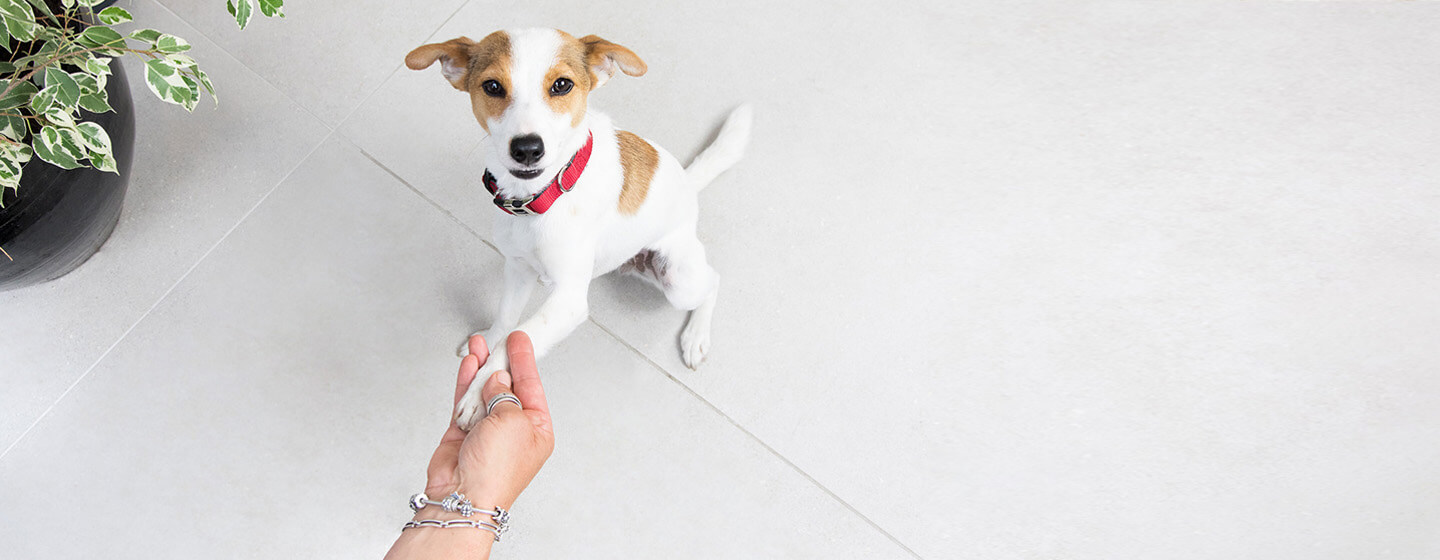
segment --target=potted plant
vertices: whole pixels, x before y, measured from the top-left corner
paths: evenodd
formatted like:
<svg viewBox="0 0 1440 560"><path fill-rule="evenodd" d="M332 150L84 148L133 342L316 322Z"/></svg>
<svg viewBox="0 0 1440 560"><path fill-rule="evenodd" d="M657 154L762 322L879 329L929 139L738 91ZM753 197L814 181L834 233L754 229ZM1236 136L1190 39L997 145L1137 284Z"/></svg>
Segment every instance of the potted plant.
<svg viewBox="0 0 1440 560"><path fill-rule="evenodd" d="M210 79L187 53L191 47L184 39L151 29L139 29L123 35L111 27L132 21L129 11L99 0L0 0L0 117L0 290L48 281L72 271L98 250L116 226L128 178L135 122L128 85L118 57L135 56L144 60L146 86L160 99L193 111L203 91L215 97ZM243 30L257 10L266 17L283 16L283 0L227 0L227 8Z"/></svg>

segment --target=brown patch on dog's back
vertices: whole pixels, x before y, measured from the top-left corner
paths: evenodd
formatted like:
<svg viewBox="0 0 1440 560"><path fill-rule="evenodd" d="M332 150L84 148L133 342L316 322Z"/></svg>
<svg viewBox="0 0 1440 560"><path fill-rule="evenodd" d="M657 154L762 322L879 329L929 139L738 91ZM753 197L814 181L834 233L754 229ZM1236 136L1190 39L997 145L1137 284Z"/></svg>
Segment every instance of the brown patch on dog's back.
<svg viewBox="0 0 1440 560"><path fill-rule="evenodd" d="M488 131L487 120L503 113L509 105L513 92L510 76L511 57L511 46L508 34L502 31L497 31L487 36L469 49L470 56L465 88L471 95L473 112L484 129ZM491 97L484 92L481 85L488 80L496 80L506 91L506 97Z"/></svg>
<svg viewBox="0 0 1440 560"><path fill-rule="evenodd" d="M618 202L618 209L622 214L631 215L637 213L646 198L650 184L659 162L658 153L654 147L636 135L627 131L618 131L617 136L624 177L624 181Z"/></svg>

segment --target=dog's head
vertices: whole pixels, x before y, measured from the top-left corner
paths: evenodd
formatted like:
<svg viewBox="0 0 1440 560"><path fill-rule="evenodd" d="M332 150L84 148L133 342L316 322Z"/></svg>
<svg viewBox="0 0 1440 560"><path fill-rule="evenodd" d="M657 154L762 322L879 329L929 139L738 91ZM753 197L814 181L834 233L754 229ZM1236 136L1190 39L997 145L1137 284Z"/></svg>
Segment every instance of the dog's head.
<svg viewBox="0 0 1440 560"><path fill-rule="evenodd" d="M646 72L646 65L632 50L592 35L578 39L562 31L550 29L497 30L478 42L464 37L419 47L406 55L406 66L419 71L440 60L442 74L456 89L469 93L476 118L492 139L488 161L503 163L510 175L525 180L541 177L547 169L562 164L583 145L587 136L582 126L586 112L588 94L619 72L638 77Z"/></svg>

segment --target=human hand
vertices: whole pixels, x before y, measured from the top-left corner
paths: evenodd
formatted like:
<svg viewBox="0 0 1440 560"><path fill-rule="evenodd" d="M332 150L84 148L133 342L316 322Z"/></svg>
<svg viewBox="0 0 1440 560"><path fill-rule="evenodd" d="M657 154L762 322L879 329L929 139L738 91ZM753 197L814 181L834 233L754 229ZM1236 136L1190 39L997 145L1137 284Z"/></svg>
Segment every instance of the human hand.
<svg viewBox="0 0 1440 560"><path fill-rule="evenodd" d="M510 508L553 451L553 434L549 412L528 336L517 331L508 337L507 350L513 372L498 371L486 379L475 379L490 353L482 336L476 335L469 340L470 354L462 360L455 395L457 407L472 382L481 381L484 402L503 392L513 393L523 404L523 409L510 402L501 402L468 433L452 421L430 461L425 492L433 500L439 501L452 492L462 493L478 509ZM387 555L387 560L471 558L487 556L493 541L491 534L481 530L423 527L403 531ZM460 519L461 515L430 505L417 512L414 519Z"/></svg>
<svg viewBox="0 0 1440 560"><path fill-rule="evenodd" d="M528 336L518 330L507 338L507 352L511 371L499 370L486 379L476 379L477 373L490 356L487 344L481 335L472 336L469 343L471 353L463 359L457 381L455 400L457 406L472 382L481 381L481 402L486 403L499 393L513 393L523 404L523 408L511 402L501 402L467 433L452 420L428 466L426 494L436 501L452 492L461 492L478 508L509 507L538 472L553 450L554 436L548 407Z"/></svg>

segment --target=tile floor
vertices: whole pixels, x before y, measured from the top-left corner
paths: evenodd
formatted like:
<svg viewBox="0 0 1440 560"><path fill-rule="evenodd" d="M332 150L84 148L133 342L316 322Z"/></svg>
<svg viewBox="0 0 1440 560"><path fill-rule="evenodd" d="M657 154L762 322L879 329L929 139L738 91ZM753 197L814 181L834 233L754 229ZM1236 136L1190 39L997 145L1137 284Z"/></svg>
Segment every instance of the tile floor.
<svg viewBox="0 0 1440 560"><path fill-rule="evenodd" d="M286 18L235 31L219 0L125 0L141 22L188 38L223 96L190 115L154 100L134 82L141 135L122 224L90 263L59 281L0 295L0 556L7 558L378 558L393 538L446 416L458 337L487 324L500 260L487 241L493 211L478 186L480 127L438 73L404 70L401 57L419 43L536 24L607 36L647 58L648 76L613 80L591 104L686 159L704 145L727 110L745 100L758 109L748 158L702 195L701 235L723 280L712 358L696 373L680 365L675 339L684 317L639 283L607 276L592 286L592 318L542 362L560 441L554 457L515 508L519 529L496 555L519 558L1432 558L1440 554L1440 147L1440 9L1429 3L897 3L739 2L291 1Z"/></svg>

